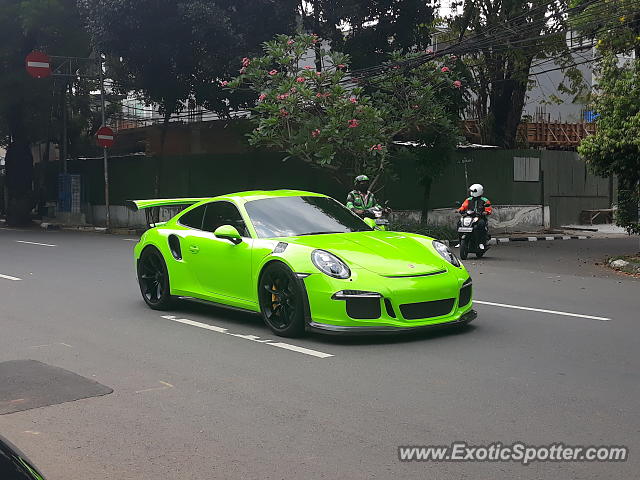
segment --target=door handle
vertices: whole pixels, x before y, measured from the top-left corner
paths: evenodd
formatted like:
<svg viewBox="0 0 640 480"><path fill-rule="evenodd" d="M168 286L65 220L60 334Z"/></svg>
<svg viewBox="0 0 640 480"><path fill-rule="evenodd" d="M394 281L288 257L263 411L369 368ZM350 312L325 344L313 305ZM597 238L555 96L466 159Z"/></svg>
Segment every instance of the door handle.
<svg viewBox="0 0 640 480"><path fill-rule="evenodd" d="M194 245L190 245L189 248L191 252L191 253L196 254L199 252L199 247Z"/></svg>

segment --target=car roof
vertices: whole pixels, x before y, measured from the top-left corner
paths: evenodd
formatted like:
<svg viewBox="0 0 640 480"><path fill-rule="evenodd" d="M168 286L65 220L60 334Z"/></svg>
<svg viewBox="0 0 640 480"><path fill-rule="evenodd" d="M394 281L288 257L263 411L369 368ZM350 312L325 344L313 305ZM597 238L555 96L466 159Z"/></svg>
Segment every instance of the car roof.
<svg viewBox="0 0 640 480"><path fill-rule="evenodd" d="M229 200L238 203L244 203L256 200L271 198L286 197L307 196L326 197L326 195L307 191L297 190L281 189L279 190L259 190L239 192L227 194L216 197L213 197L207 201L216 200Z"/></svg>

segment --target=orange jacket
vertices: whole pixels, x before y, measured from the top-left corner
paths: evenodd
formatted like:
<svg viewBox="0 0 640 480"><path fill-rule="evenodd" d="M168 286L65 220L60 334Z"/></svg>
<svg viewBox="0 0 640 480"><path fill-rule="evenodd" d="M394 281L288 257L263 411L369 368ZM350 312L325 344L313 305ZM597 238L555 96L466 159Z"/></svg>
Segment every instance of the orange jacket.
<svg viewBox="0 0 640 480"><path fill-rule="evenodd" d="M485 197L480 197L484 204L484 215L492 215L492 208L491 203L489 199ZM464 201L462 206L457 210L462 213L470 209L471 202L476 199L473 197L469 197Z"/></svg>

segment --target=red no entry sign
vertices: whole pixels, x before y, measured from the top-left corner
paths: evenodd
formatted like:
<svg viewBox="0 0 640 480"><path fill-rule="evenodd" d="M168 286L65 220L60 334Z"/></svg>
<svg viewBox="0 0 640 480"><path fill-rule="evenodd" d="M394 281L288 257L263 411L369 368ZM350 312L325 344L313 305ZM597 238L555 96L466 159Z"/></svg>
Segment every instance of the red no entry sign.
<svg viewBox="0 0 640 480"><path fill-rule="evenodd" d="M115 142L115 135L113 130L109 127L103 126L97 131L96 136L97 142L99 146L106 148L112 147Z"/></svg>
<svg viewBox="0 0 640 480"><path fill-rule="evenodd" d="M52 72L51 63L49 56L42 52L37 51L33 51L25 58L27 72L34 78L44 78L50 76Z"/></svg>

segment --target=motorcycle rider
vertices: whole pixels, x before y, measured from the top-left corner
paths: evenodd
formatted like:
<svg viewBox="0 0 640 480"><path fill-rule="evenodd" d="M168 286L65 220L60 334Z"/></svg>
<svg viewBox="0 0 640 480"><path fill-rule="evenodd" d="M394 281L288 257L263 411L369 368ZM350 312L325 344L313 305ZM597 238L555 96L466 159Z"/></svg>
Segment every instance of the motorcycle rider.
<svg viewBox="0 0 640 480"><path fill-rule="evenodd" d="M355 178L355 189L348 193L346 206L355 213L361 216L365 213L366 210L373 208L381 208L380 204L377 201L374 194L370 191L369 192L370 182L369 177L365 175L360 175Z"/></svg>
<svg viewBox="0 0 640 480"><path fill-rule="evenodd" d="M469 197L464 201L462 205L457 211L462 214L470 210L480 214L478 221L480 223L480 227L484 233L482 242L479 244L479 248L484 251L485 245L489 238L487 216L492 214L492 206L490 201L487 197L483 197L484 189L481 184L474 184L469 187Z"/></svg>

